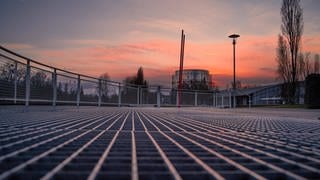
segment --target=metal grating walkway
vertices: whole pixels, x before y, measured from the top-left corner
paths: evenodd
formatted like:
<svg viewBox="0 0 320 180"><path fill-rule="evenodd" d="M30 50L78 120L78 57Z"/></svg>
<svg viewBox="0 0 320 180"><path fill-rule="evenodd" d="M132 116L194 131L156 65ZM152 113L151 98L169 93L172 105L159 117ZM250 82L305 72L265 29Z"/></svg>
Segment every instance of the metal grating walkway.
<svg viewBox="0 0 320 180"><path fill-rule="evenodd" d="M155 109L149 108L90 108L78 110L70 109L52 111L47 110L23 112L0 111L0 179L148 179L251 179L320 179L320 121L304 116L302 112L299 117L277 116L266 111L248 114L229 110L208 109L200 110Z"/></svg>

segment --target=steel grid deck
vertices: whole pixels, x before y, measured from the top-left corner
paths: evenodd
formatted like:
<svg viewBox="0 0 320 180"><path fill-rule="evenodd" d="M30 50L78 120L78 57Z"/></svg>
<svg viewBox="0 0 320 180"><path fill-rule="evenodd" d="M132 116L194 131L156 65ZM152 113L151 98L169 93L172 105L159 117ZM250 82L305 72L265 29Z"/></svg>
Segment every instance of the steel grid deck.
<svg viewBox="0 0 320 180"><path fill-rule="evenodd" d="M320 123L317 119L320 115L318 111L312 112L306 111L302 112L290 111L285 113L269 110L226 110L205 108L201 109L187 109L117 108L107 108L59 109L55 111L43 109L37 111L32 109L27 112L12 111L8 108L0 111L0 179L145 179L278 179L320 179Z"/></svg>

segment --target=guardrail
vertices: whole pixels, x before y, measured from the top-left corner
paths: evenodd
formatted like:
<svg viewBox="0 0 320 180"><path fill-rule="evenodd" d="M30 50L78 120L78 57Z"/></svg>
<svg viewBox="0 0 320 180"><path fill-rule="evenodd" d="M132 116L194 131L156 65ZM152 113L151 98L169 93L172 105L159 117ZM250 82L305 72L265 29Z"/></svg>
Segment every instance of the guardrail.
<svg viewBox="0 0 320 180"><path fill-rule="evenodd" d="M28 107L31 104L45 104L54 106L59 105L90 105L105 106L109 105L116 106L177 106L177 98L178 90L159 86L151 86L145 87L108 80L98 78L69 71L44 64L19 54L1 46L0 47L0 104L23 104ZM231 101L231 92L220 93L217 91L205 91L181 90L181 106L203 106L226 107L230 107Z"/></svg>

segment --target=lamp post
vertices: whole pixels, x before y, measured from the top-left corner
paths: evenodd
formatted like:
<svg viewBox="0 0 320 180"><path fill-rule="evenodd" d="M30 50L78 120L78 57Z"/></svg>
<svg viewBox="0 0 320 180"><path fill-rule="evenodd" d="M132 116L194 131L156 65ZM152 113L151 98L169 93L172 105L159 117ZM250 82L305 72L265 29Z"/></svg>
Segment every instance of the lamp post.
<svg viewBox="0 0 320 180"><path fill-rule="evenodd" d="M236 39L241 36L237 34L233 34L228 36L230 38L232 38L233 42L232 40L233 46L233 106L235 109L236 105L236 82L235 71L236 67L235 62L235 51Z"/></svg>

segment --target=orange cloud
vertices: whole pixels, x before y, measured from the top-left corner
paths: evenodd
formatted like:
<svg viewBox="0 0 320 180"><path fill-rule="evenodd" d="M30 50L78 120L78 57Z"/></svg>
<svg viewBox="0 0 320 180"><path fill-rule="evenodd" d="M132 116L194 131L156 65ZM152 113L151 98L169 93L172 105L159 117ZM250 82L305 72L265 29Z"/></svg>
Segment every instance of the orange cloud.
<svg viewBox="0 0 320 180"><path fill-rule="evenodd" d="M41 49L24 45L15 46L23 49L23 47L28 48L23 52L28 52L31 56L37 60L60 68L97 77L104 72L108 72L112 79L117 81L121 81L127 76L135 74L139 66L144 67L146 79L150 81L150 84L165 84L169 86L171 82L171 76L176 69L178 69L179 63L180 43L178 38L175 40L158 38L149 40L115 45L106 45L102 43L97 43L93 40L77 41L73 41L75 48L59 49ZM256 84L270 82L274 81L276 76L275 72L276 68L275 56L277 43L277 36L253 36L243 35L237 40L236 53L236 78L246 84ZM213 76L214 81L219 85L224 86L232 81L233 71L233 52L231 40L226 38L226 40L209 43L186 41L184 68L195 68L208 69ZM320 37L308 37L304 39L303 46L305 51L320 52ZM78 42L81 45L77 46Z"/></svg>
<svg viewBox="0 0 320 180"><path fill-rule="evenodd" d="M320 52L320 35L318 36L305 36L305 37L302 42L302 48L303 50L308 52L317 53L319 54Z"/></svg>

